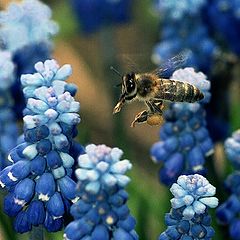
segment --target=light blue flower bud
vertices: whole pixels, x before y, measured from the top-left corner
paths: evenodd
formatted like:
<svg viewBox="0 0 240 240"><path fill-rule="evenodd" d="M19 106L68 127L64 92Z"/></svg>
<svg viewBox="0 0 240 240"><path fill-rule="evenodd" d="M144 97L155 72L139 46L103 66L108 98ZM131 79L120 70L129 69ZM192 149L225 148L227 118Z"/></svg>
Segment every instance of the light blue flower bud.
<svg viewBox="0 0 240 240"><path fill-rule="evenodd" d="M60 156L62 160L62 165L63 163L64 168L71 168L73 166L74 162L73 156L72 158L68 153L60 152Z"/></svg>

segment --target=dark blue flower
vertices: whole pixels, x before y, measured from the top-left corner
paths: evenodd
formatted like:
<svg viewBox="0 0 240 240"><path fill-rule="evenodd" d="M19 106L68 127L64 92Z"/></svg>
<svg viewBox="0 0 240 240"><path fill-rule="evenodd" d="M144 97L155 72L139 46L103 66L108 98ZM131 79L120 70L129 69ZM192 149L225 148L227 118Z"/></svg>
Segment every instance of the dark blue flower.
<svg viewBox="0 0 240 240"><path fill-rule="evenodd" d="M22 211L20 212L19 212L15 219L14 224L14 228L16 232L22 233L27 232L31 230L31 224L29 220L29 217L26 211Z"/></svg>
<svg viewBox="0 0 240 240"><path fill-rule="evenodd" d="M69 240L94 239L123 239L134 240L139 238L134 230L135 224L135 220L131 215L127 203L128 196L124 189L130 179L125 174L126 171L132 167L128 160L120 160L123 153L120 149L116 148L112 149L104 145L97 145L91 144L86 147L86 154L80 155L78 161L79 167L76 171L76 175L79 181L78 184L77 193L80 198L71 208L71 213L74 219L65 229L64 237Z"/></svg>
<svg viewBox="0 0 240 240"><path fill-rule="evenodd" d="M161 27L161 41L154 49L152 58L155 64L159 65L160 64L183 50L188 50L189 53L186 60L185 66L191 66L206 73L210 71L215 56L218 51L218 46L208 33L208 28L206 27L202 18L202 11L205 6L208 6L206 0L197 0L199 1L185 0L180 2L175 0L165 1L155 0L154 10L157 11L162 18Z"/></svg>
<svg viewBox="0 0 240 240"><path fill-rule="evenodd" d="M24 140L9 153L9 160L14 163L0 172L0 185L7 188L9 192L4 202L4 210L10 216L16 216L14 225L17 232L22 232L29 231L33 226L37 226L43 224L48 231L57 231L61 229L64 221L63 216L68 209L71 202L75 202L78 198L75 191L76 187L76 183L71 179L72 169L76 156L83 152L83 148L73 140L74 134L73 130L80 121L78 113L79 109L79 103L75 101L72 95L65 90L68 84L65 81L71 73L71 65L65 65L60 68L55 60L48 60L44 63L40 62L35 65L37 73L33 74L22 75L22 81L27 102L26 109L24 113ZM66 127L61 127L66 125L73 131L66 131Z"/></svg>
<svg viewBox="0 0 240 240"><path fill-rule="evenodd" d="M203 174L205 171L204 167L205 157L212 153L213 145L206 127L204 104L210 100L210 84L205 75L200 72L196 73L193 68L187 68L183 69L180 69L174 72L171 78L175 80L187 82L199 88L204 93L204 99L197 103L171 103L169 109L165 111L164 116L166 121L160 129L160 136L161 140L153 145L151 151L152 159L156 162L164 162L163 166L159 173L161 181L166 185L170 185L182 174L187 174L198 173Z"/></svg>
<svg viewBox="0 0 240 240"><path fill-rule="evenodd" d="M80 23L81 27L84 32L88 34L96 31L103 26L116 23L124 23L128 21L130 17L132 0L116 0L118 1L105 0L101 1L97 0L84 0L80 1L76 0L71 0L71 4L74 11Z"/></svg>
<svg viewBox="0 0 240 240"><path fill-rule="evenodd" d="M199 239L212 239L214 232L213 228L211 226L211 218L208 212L208 207L215 208L218 204L218 199L212 196L215 194L215 189L202 175L194 174L196 175L181 176L178 178L177 183L174 183L170 189L174 196L174 197L171 201L172 208L170 212L165 215L165 222L168 227L159 237L159 240L170 240L184 239L188 240Z"/></svg>
<svg viewBox="0 0 240 240"><path fill-rule="evenodd" d="M10 52L0 50L0 94L0 142L0 169L10 164L6 160L6 156L11 149L16 146L17 142L16 140L18 135L18 131L17 131L15 115L13 109L14 104L13 99L11 95L11 88L14 83L15 79L15 73L14 64L12 61L12 56Z"/></svg>
<svg viewBox="0 0 240 240"><path fill-rule="evenodd" d="M30 224L34 225L35 226L39 225L44 223L46 212L45 214L45 210L44 205L42 201L34 200L29 205L28 210L27 208L27 213Z"/></svg>
<svg viewBox="0 0 240 240"><path fill-rule="evenodd" d="M214 1L209 1L209 3L203 12L205 18L207 22L210 31L215 33L220 38L224 41L223 45L227 45L235 54L240 55L240 48L238 43L240 36L238 29L240 28L240 5L239 1L233 0L225 1L227 0L212 0Z"/></svg>
<svg viewBox="0 0 240 240"><path fill-rule="evenodd" d="M240 165L240 130L236 130L225 142L225 151L228 158L234 167L234 171L226 178L225 185L230 195L227 200L220 205L217 209L216 214L220 224L229 225L229 232L231 239L238 240L240 235L239 234L240 218L239 220L240 206L240 201L239 197L240 191L240 171L239 173Z"/></svg>

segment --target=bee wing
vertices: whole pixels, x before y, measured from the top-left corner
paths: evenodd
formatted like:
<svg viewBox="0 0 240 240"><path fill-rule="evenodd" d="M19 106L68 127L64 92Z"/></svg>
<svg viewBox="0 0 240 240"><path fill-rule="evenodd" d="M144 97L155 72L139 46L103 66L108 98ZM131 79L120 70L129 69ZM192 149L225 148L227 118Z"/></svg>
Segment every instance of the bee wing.
<svg viewBox="0 0 240 240"><path fill-rule="evenodd" d="M128 54L122 53L117 56L118 57L118 61L122 64L121 65L123 68L125 72L139 72L139 67L138 63L133 59L138 59L135 53L134 55L132 54Z"/></svg>
<svg viewBox="0 0 240 240"><path fill-rule="evenodd" d="M192 51L186 50L184 51L183 51L171 58L167 60L160 64L160 66L152 72L154 74L160 77L169 77L173 72L175 70L178 68L183 67L186 63L187 59L188 59L191 52Z"/></svg>
<svg viewBox="0 0 240 240"><path fill-rule="evenodd" d="M126 54L122 53L118 55L118 60L121 64L121 65L125 72L133 72L138 73L149 72L149 68L150 70L153 66L153 62L149 61L150 56L149 53L144 53L140 52L142 53L128 53Z"/></svg>

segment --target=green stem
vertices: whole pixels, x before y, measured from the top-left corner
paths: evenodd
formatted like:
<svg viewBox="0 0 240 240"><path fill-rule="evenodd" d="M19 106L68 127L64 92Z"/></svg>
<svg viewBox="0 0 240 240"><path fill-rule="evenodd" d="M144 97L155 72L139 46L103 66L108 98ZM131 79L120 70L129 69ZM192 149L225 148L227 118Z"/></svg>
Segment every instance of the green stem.
<svg viewBox="0 0 240 240"><path fill-rule="evenodd" d="M32 230L33 231L31 231L29 240L44 240L44 237L43 226L34 227L33 225Z"/></svg>

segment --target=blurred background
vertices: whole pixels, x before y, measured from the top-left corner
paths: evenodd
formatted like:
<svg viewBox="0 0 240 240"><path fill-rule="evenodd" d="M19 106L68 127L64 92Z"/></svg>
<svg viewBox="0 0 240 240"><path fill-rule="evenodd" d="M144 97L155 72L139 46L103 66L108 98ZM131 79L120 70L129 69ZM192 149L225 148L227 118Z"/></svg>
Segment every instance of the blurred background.
<svg viewBox="0 0 240 240"><path fill-rule="evenodd" d="M154 49L164 36L160 29L164 28L165 20L160 17L152 0L125 1L117 10L109 9L109 16L104 21L94 12L84 14L84 6L79 6L81 1L60 0L44 0L43 2L51 7L53 14L53 18L60 26L59 32L53 39L54 45L53 56L60 65L67 63L72 64L73 74L68 81L74 83L78 86L77 100L80 101L81 107L80 111L81 121L79 128L78 140L83 146L89 143L104 144L113 147L117 146L124 151L124 157L132 162L133 168L129 174L132 180L128 187L130 208L137 221L137 231L141 240L157 239L158 234L165 230L164 217L165 213L169 211L171 195L168 188L158 182L158 171L160 167L152 162L149 152L152 144L159 140L159 126L138 125L134 128L129 127L136 114L144 109L144 105L135 102L124 107L120 113L112 116L112 111L119 97L120 89L113 87L120 82L119 76L109 69L113 66L122 73L130 71L150 71L158 66L151 61ZM222 115L224 122L219 128L225 128L225 122L229 126L223 131L223 135L215 137L216 143L214 159L218 171L219 179L223 180L231 168L227 168L222 146L223 139L240 126L240 111L239 104L240 100L239 65L236 51L230 54L222 55L219 59L226 61L221 74L224 83L229 82L228 86L219 84L218 93L214 93L213 97L222 109L228 109ZM5 219L1 222L3 230L0 239L28 239L28 234L13 236L9 238L11 230L11 224L6 216L0 214ZM62 233L48 234L47 239L62 239ZM0 6L3 10L12 1L0 0ZM206 74L215 75L206 67L199 66L200 70L204 69ZM166 59L180 51L176 50L166 55ZM155 63L159 63L160 59L156 55L157 50L155 50ZM214 65L219 74L222 62L218 65ZM222 239L218 234L218 227L216 226L217 233L214 239ZM86 4L85 8L90 9L90 2L95 2L89 0L89 4ZM222 97L222 92L227 92L227 96ZM198 44L198 37L194 44Z"/></svg>

